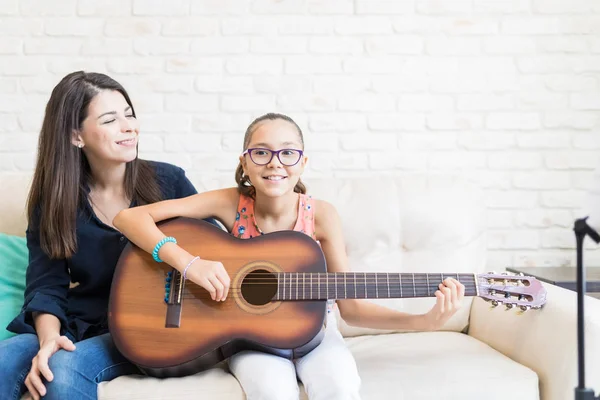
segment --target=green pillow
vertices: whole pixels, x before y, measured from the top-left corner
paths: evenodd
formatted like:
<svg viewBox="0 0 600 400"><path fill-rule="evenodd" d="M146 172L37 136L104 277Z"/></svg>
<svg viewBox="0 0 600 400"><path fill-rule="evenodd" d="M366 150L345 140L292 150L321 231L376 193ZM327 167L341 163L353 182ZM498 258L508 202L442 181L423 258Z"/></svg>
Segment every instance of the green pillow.
<svg viewBox="0 0 600 400"><path fill-rule="evenodd" d="M25 281L26 270L28 265L28 251L25 238L0 233L0 341L15 335L4 328L19 314L24 301Z"/></svg>

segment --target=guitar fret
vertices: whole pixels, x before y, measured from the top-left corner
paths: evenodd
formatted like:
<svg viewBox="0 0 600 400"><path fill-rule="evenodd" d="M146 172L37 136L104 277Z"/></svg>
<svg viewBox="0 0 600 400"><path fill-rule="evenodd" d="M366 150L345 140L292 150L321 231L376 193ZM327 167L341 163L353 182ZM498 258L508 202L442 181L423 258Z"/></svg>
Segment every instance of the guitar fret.
<svg viewBox="0 0 600 400"><path fill-rule="evenodd" d="M335 293L335 297L337 300L337 273L334 273L334 277Z"/></svg>
<svg viewBox="0 0 600 400"><path fill-rule="evenodd" d="M330 298L329 297L329 275L326 274L325 276L326 278L326 299Z"/></svg>
<svg viewBox="0 0 600 400"><path fill-rule="evenodd" d="M313 296L313 291L312 293L313 287L313 273L310 273L310 299L314 299Z"/></svg>
<svg viewBox="0 0 600 400"><path fill-rule="evenodd" d="M378 285L377 278L378 274L377 273L373 274L375 275L375 284L376 298L379 298L378 289Z"/></svg>
<svg viewBox="0 0 600 400"><path fill-rule="evenodd" d="M322 274L318 273L317 275L318 279L318 299L321 299L320 284L320 275Z"/></svg>
<svg viewBox="0 0 600 400"><path fill-rule="evenodd" d="M357 286L356 271L354 274L354 297L356 300L357 296Z"/></svg>
<svg viewBox="0 0 600 400"><path fill-rule="evenodd" d="M430 296L432 295L430 293L429 274L426 274L427 288L427 295Z"/></svg>
<svg viewBox="0 0 600 400"><path fill-rule="evenodd" d="M289 286L290 284L289 291L289 297L291 301L292 299L292 278L293 274L290 274L290 279Z"/></svg>
<svg viewBox="0 0 600 400"><path fill-rule="evenodd" d="M347 298L347 286L346 279L347 273L344 273L344 298Z"/></svg>
<svg viewBox="0 0 600 400"><path fill-rule="evenodd" d="M298 274L299 274L297 271L296 276L296 299L297 301L299 297L298 294L299 279Z"/></svg>
<svg viewBox="0 0 600 400"><path fill-rule="evenodd" d="M285 273L281 274L283 275L283 279L282 290L283 293L282 298L283 296L282 300L285 300L285 279L286 275Z"/></svg>
<svg viewBox="0 0 600 400"><path fill-rule="evenodd" d="M307 274L303 273L303 291L302 289L303 296L303 300L305 300L305 295L306 289L305 291L306 287L305 280L306 275Z"/></svg>
<svg viewBox="0 0 600 400"><path fill-rule="evenodd" d="M388 298L391 298L390 290L389 273L386 273L387 283L388 294Z"/></svg>
<svg viewBox="0 0 600 400"><path fill-rule="evenodd" d="M400 295L400 297L403 297L402 288L402 274L398 274L399 278Z"/></svg>
<svg viewBox="0 0 600 400"><path fill-rule="evenodd" d="M365 271L364 275L364 279L365 293L365 298L367 298L367 275Z"/></svg>
<svg viewBox="0 0 600 400"><path fill-rule="evenodd" d="M414 273L412 275L413 287L414 297L418 297L416 295L416 293L415 278Z"/></svg>
<svg viewBox="0 0 600 400"><path fill-rule="evenodd" d="M281 290L280 281L280 274L277 274L277 283L278 287L277 285L278 291L277 296L277 300L280 300L280 288Z"/></svg>

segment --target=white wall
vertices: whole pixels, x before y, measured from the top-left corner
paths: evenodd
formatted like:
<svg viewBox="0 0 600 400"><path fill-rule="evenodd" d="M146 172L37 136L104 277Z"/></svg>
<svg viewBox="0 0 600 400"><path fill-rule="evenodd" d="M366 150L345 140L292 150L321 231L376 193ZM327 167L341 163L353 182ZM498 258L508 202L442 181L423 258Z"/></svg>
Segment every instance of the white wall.
<svg viewBox="0 0 600 400"><path fill-rule="evenodd" d="M132 95L142 126L141 155L176 163L197 177L232 176L246 126L254 117L271 110L290 114L305 129L310 161L308 176L455 171L473 179L486 190L490 235L490 265L574 265L572 222L600 155L599 117L600 113L600 3L594 0L311 0L307 1L285 0L0 0L0 173L33 169L38 128L51 89L65 74L78 69L105 72L120 81ZM600 265L599 252L586 256L590 264Z"/></svg>

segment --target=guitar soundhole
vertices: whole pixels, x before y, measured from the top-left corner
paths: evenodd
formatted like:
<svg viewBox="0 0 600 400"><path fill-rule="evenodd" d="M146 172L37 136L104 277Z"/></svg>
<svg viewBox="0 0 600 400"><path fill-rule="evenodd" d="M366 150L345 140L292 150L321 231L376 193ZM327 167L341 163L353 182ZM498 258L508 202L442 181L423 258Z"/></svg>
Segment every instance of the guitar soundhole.
<svg viewBox="0 0 600 400"><path fill-rule="evenodd" d="M262 269L258 269L251 272L247 275L244 278L241 285L241 290L243 298L249 303L256 306L264 305L270 302L275 296L277 292L277 279L275 275L269 271Z"/></svg>

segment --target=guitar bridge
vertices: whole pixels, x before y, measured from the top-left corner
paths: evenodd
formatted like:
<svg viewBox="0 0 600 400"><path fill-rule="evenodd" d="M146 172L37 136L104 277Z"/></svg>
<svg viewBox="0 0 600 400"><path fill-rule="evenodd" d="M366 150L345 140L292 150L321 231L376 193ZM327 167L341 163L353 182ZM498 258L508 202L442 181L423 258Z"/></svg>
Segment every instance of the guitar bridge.
<svg viewBox="0 0 600 400"><path fill-rule="evenodd" d="M181 304L168 304L167 309L165 327L168 328L177 328L180 326L181 310Z"/></svg>
<svg viewBox="0 0 600 400"><path fill-rule="evenodd" d="M180 327L181 315L181 302L184 285L184 281L179 271L174 269L169 271L167 275L165 287L165 298L164 300L167 306L165 325L166 328L176 328Z"/></svg>

